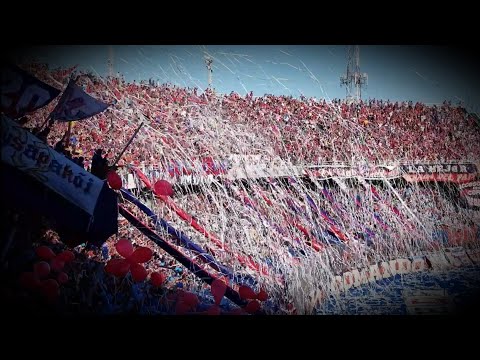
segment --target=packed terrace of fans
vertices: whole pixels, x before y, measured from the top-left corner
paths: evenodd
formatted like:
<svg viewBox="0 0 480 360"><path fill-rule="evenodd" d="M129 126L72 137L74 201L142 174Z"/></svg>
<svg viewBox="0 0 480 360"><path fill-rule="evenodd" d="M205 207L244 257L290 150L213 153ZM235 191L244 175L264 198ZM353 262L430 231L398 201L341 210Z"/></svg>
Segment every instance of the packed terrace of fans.
<svg viewBox="0 0 480 360"><path fill-rule="evenodd" d="M329 162L397 164L402 161L477 161L480 157L480 133L474 117L462 108L445 103L438 106L373 100L351 105L339 100L330 101L267 95L259 97L238 94L220 95L208 89L200 94L200 90L147 82L132 84L117 78L106 79L91 74L77 80L89 94L113 105L105 112L93 118L77 122L72 131L71 152L85 158L84 167L89 168L94 150L100 147L107 151L107 158L112 161L130 138L141 121L147 122L118 164L157 165L165 168L174 161L188 162L207 157L221 160L233 155L259 155L262 163L282 160L297 165L315 165ZM203 187L202 191L177 194L174 200L208 229L215 233L237 253L249 256L285 276L287 284L304 284L301 290L292 285L287 292L264 279L259 282L284 303L299 301L298 290L305 294L330 282L332 275L337 275L353 267L360 267L385 259L422 254L440 247L453 245L476 246L479 219L477 212L461 208L452 201L452 193L438 186L396 184L397 191L386 185L349 183L343 188L334 184L317 182L310 187L295 179L287 185L274 181L267 185L252 182L245 188L241 183L228 185L228 192L221 188ZM346 245L333 245L333 241L323 241L329 250L318 255L311 247L312 240L290 223L302 224L317 240L329 238L325 221L332 223L354 241ZM206 244L205 238L180 219L166 205L140 194L160 216L170 222L197 243ZM68 70L49 70L44 64L29 64L25 69L44 81L58 88L66 86L70 74ZM119 236L127 236L139 245L156 246L123 221ZM55 105L56 101L34 114L26 126L32 128L42 124ZM53 146L61 140L67 128L67 124L54 124L48 135L48 142ZM220 260L239 273L247 270L225 251L217 254ZM461 235L449 237L450 244L431 237L438 229L453 234L460 231ZM194 290L202 285L192 276L182 273L180 277L187 287ZM313 214L307 195L317 208L324 211L324 218ZM302 258L301 266L292 266L292 259ZM296 303L296 307L309 308L310 305ZM174 283L178 276L169 278ZM144 216L132 208L139 217Z"/></svg>
<svg viewBox="0 0 480 360"><path fill-rule="evenodd" d="M106 103L116 103L103 114L89 120L77 123L74 134L78 142L77 149L90 157L94 148L101 143L108 151L111 159L119 152L135 130L137 124L147 118L149 131L144 131L127 151L123 159L124 163L144 162L149 165L160 165L173 161L190 161L198 158L210 156L217 160L224 159L231 155L263 155L266 162L280 158L296 164L320 164L328 162L358 162L363 159L371 163L396 163L404 161L478 160L480 153L480 136L475 119L462 108L445 103L439 106L408 102L396 103L379 100L371 100L355 105L335 99L331 102L270 95L255 97L251 94L241 96L235 93L219 95L208 89L200 95L198 90L167 85L156 86L151 82L129 83L117 78L105 79L93 75L78 79L88 93ZM49 71L45 65L24 66L42 80L56 87L65 86L69 73L64 70ZM35 115L35 120L27 126L40 125L55 106L55 102ZM53 144L61 139L66 127L57 125L47 138Z"/></svg>

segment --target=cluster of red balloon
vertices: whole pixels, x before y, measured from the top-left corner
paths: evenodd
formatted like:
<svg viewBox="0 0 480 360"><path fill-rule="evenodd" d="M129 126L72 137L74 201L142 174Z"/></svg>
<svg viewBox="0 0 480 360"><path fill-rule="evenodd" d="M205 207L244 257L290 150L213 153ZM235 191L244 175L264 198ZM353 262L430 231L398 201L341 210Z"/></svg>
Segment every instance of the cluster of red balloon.
<svg viewBox="0 0 480 360"><path fill-rule="evenodd" d="M115 190L120 190L122 186L122 180L120 176L114 171L112 170L107 173L107 182L110 187Z"/></svg>
<svg viewBox="0 0 480 360"><path fill-rule="evenodd" d="M240 297L246 300L252 300L243 308L237 308L225 314L232 315L241 315L246 313L253 314L260 310L261 306L259 301L266 301L268 298L268 294L263 289L256 293L248 286L241 285L238 290ZM220 315L221 313L220 304L226 292L228 283L228 279L224 278L218 278L213 281L210 287L215 303L205 311L198 314L209 315ZM176 314L183 314L193 310L183 299L183 304L177 301ZM185 299L185 294L191 294L183 292L184 299Z"/></svg>
<svg viewBox="0 0 480 360"><path fill-rule="evenodd" d="M170 197L174 195L174 191L172 186L168 181L164 180L158 180L154 185L154 190L155 194L165 196L170 196Z"/></svg>
<svg viewBox="0 0 480 360"><path fill-rule="evenodd" d="M50 247L46 246L40 246L35 249L36 256L41 260L35 263L33 267L33 272L23 272L20 276L19 281L21 286L26 289L34 291L38 290L45 299L50 302L55 302L59 296L60 290L60 285L67 283L69 279L67 274L63 271L66 263L69 263L75 259L74 253L68 250L66 250L56 255Z"/></svg>
<svg viewBox="0 0 480 360"><path fill-rule="evenodd" d="M200 303L200 302L198 298L195 294L181 290L178 290L178 295L176 304L175 311L177 315L183 315L189 312L194 312Z"/></svg>
<svg viewBox="0 0 480 360"><path fill-rule="evenodd" d="M227 288L227 284L223 281L219 279L217 279L212 282L211 287L211 292L214 298L215 303L216 305L220 305L221 301L225 294Z"/></svg>
<svg viewBox="0 0 480 360"><path fill-rule="evenodd" d="M166 276L165 273L161 272L152 272L150 276L150 280L151 282L154 287L161 287L165 281L166 280Z"/></svg>
<svg viewBox="0 0 480 360"><path fill-rule="evenodd" d="M268 294L262 288L257 294L249 287L244 285L240 285L238 291L241 298L246 300L250 300L244 309L248 313L253 314L260 310L261 306L260 302L266 301L268 298Z"/></svg>
<svg viewBox="0 0 480 360"><path fill-rule="evenodd" d="M112 259L108 261L105 267L106 272L117 277L123 277L127 275L130 270L132 278L135 282L140 282L145 280L148 275L147 271L142 264L148 262L152 257L153 253L151 249L147 247L139 247L134 250L133 245L129 239L122 238L114 245L119 255L123 256L123 259Z"/></svg>

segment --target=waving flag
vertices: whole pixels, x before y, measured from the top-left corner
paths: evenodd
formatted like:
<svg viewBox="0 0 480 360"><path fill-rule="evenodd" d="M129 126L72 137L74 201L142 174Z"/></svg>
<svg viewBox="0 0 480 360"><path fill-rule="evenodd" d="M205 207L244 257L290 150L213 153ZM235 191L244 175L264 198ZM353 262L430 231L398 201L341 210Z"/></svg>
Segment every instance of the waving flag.
<svg viewBox="0 0 480 360"><path fill-rule="evenodd" d="M322 209L320 209L320 213L321 215L324 219L325 220L330 224L333 225L335 224L335 222L330 216L327 211L326 211Z"/></svg>
<svg viewBox="0 0 480 360"><path fill-rule="evenodd" d="M357 207L361 207L362 203L361 202L361 198L359 194L357 194L355 198L355 203Z"/></svg>
<svg viewBox="0 0 480 360"><path fill-rule="evenodd" d="M374 186L372 184L371 187L371 191L374 196L376 199L381 200L381 198L378 192Z"/></svg>
<svg viewBox="0 0 480 360"><path fill-rule="evenodd" d="M388 225L386 222L384 222L378 213L374 213L374 217L377 221L382 227L384 229L388 229L389 226Z"/></svg>
<svg viewBox="0 0 480 360"><path fill-rule="evenodd" d="M334 203L334 200L330 192L325 188L322 189L322 194L332 203Z"/></svg>
<svg viewBox="0 0 480 360"><path fill-rule="evenodd" d="M81 120L95 115L104 111L109 105L98 100L85 93L82 88L75 84L74 80L71 80L60 99L58 104L51 114L52 119L62 121L70 121Z"/></svg>
<svg viewBox="0 0 480 360"><path fill-rule="evenodd" d="M307 201L312 209L313 210L316 212L318 212L318 209L314 202L312 198L307 194L306 197Z"/></svg>
<svg viewBox="0 0 480 360"><path fill-rule="evenodd" d="M0 103L0 110L11 118L15 119L23 116L27 113L34 111L46 105L59 95L60 91L45 83L16 66L11 64L2 64L0 67L0 94L1 98Z"/></svg>

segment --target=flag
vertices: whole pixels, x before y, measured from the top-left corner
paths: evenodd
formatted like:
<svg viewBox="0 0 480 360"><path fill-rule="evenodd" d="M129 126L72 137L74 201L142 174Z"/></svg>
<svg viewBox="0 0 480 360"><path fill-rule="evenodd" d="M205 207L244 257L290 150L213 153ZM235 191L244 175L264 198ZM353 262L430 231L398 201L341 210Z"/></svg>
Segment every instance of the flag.
<svg viewBox="0 0 480 360"><path fill-rule="evenodd" d="M71 80L68 85L54 110L51 115L53 120L66 121L70 121L81 120L95 115L104 111L109 105L98 100L85 93L81 87L75 84L75 81Z"/></svg>
<svg viewBox="0 0 480 360"><path fill-rule="evenodd" d="M371 186L371 191L376 199L381 200L381 198L378 192L374 186L372 184Z"/></svg>
<svg viewBox="0 0 480 360"><path fill-rule="evenodd" d="M307 194L306 197L307 201L312 209L313 210L317 212L318 212L318 209L314 202L312 198Z"/></svg>
<svg viewBox="0 0 480 360"><path fill-rule="evenodd" d="M12 64L2 64L0 67L0 73L1 77L0 84L0 92L1 96L0 105L0 111L11 118L15 119L21 117L30 112L32 112L46 105L59 95L60 91L36 78L32 75Z"/></svg>
<svg viewBox="0 0 480 360"><path fill-rule="evenodd" d="M361 202L361 198L359 194L357 194L355 198L355 203L357 207L360 207L362 203Z"/></svg>
<svg viewBox="0 0 480 360"><path fill-rule="evenodd" d="M374 217L377 221L384 229L388 229L388 224L384 222L378 213L374 213Z"/></svg>
<svg viewBox="0 0 480 360"><path fill-rule="evenodd" d="M324 219L325 220L330 224L333 225L335 224L335 222L330 216L327 211L326 211L322 209L320 209L320 213L321 215Z"/></svg>
<svg viewBox="0 0 480 360"><path fill-rule="evenodd" d="M325 188L322 189L322 194L332 203L334 203L334 200L330 192Z"/></svg>

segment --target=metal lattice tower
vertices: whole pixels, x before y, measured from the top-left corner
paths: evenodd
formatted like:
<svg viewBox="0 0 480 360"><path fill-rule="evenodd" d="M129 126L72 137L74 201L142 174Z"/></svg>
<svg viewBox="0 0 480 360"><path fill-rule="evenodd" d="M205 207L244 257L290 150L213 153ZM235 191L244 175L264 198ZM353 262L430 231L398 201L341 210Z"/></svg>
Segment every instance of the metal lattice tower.
<svg viewBox="0 0 480 360"><path fill-rule="evenodd" d="M109 58L107 63L108 63L109 76L113 78L114 76L114 53L113 46L109 46Z"/></svg>
<svg viewBox="0 0 480 360"><path fill-rule="evenodd" d="M208 72L208 87L211 88L212 82L212 72L213 74L212 66L213 60L211 57L207 56L206 55L205 60L206 65Z"/></svg>
<svg viewBox="0 0 480 360"><path fill-rule="evenodd" d="M346 86L346 96L347 102L355 102L360 101L361 97L361 93L362 87L366 86L368 81L367 73L360 73L360 52L358 44L353 46L348 46L347 53L347 66L346 73L340 77L340 84Z"/></svg>

